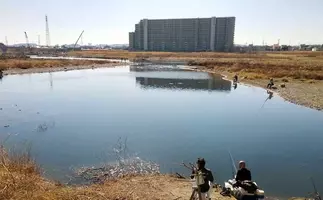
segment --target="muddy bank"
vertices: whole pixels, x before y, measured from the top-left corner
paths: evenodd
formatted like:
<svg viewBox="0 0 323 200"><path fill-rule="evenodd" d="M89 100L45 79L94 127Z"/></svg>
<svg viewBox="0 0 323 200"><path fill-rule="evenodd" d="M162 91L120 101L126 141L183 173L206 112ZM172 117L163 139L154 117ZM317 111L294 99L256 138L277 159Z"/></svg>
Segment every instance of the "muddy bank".
<svg viewBox="0 0 323 200"><path fill-rule="evenodd" d="M125 64L123 63L108 63L104 64L99 64L85 65L73 66L55 67L56 66L48 67L30 68L26 69L16 68L5 70L4 71L4 75L24 74L33 73L45 73L49 72L68 71L74 70L89 69L102 68L106 67L110 67L121 66Z"/></svg>

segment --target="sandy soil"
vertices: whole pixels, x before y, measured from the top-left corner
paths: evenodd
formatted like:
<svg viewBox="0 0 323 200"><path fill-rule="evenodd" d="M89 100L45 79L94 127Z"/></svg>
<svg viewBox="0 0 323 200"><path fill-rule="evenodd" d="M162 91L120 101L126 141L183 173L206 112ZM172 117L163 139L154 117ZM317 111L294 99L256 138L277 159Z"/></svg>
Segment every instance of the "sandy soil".
<svg viewBox="0 0 323 200"><path fill-rule="evenodd" d="M42 73L51 72L64 71L68 71L75 70L100 68L109 67L121 66L125 64L123 63L108 63L104 64L100 64L84 65L74 66L56 67L50 67L36 68L22 69L18 68L10 69L4 71L4 75L24 74L33 73Z"/></svg>
<svg viewBox="0 0 323 200"><path fill-rule="evenodd" d="M140 176L121 179L118 180L112 184L108 182L105 185L114 190L125 194L124 196L131 197L128 199L148 199L171 200L188 200L192 192L192 186L189 180L183 179L179 179L171 177L167 175L157 175L152 176ZM229 200L235 198L225 197L222 196L217 189L213 188L211 194L212 199L225 200L225 199Z"/></svg>

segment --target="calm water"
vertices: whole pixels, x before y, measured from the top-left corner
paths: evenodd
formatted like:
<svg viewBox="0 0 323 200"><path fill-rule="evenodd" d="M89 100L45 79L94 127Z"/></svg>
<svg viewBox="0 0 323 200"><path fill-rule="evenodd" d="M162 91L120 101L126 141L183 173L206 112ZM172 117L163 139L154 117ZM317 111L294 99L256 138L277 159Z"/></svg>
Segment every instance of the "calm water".
<svg viewBox="0 0 323 200"><path fill-rule="evenodd" d="M303 196L312 191L308 177L313 176L316 180L318 189L323 189L323 113L288 103L276 96L264 103L268 95L263 89L241 85L234 89L230 82L223 80L218 77L212 78L205 73L178 71L147 71L135 69L129 67L23 75L5 76L0 83L0 137L5 139L7 134L12 134L6 144L9 146L15 144L32 143L32 152L36 159L46 170L46 175L63 181L73 167L93 165L114 159L106 154L120 137L128 137L128 148L139 153L140 157L160 162L163 172L189 172L177 164L183 161L192 162L198 157L205 157L208 167L214 171L217 182L221 183L231 177L231 165L228 150L230 149L236 160L246 160L254 178L271 196ZM7 129L4 125L11 125Z"/></svg>

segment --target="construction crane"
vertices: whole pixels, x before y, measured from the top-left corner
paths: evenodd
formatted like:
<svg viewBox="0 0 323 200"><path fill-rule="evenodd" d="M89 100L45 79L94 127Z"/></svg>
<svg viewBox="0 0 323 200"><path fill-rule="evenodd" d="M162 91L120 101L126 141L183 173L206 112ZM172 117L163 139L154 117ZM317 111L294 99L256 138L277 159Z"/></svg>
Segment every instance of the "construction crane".
<svg viewBox="0 0 323 200"><path fill-rule="evenodd" d="M84 32L84 29L78 38L74 45L73 50L75 50L75 48L78 42L82 36Z"/></svg>
<svg viewBox="0 0 323 200"><path fill-rule="evenodd" d="M30 45L29 47L29 41L28 36L26 32L24 32L27 46L29 49Z"/></svg>

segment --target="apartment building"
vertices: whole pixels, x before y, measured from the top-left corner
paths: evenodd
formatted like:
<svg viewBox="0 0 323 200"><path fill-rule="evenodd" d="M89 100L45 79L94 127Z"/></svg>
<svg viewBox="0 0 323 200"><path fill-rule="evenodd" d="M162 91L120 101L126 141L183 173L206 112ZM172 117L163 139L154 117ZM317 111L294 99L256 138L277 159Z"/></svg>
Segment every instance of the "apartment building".
<svg viewBox="0 0 323 200"><path fill-rule="evenodd" d="M148 51L185 51L189 52L200 51L220 51L227 52L233 50L234 40L235 17L227 17L219 18L214 17L210 18L200 18L178 19L144 19L134 26L136 31L129 33L129 50Z"/></svg>

